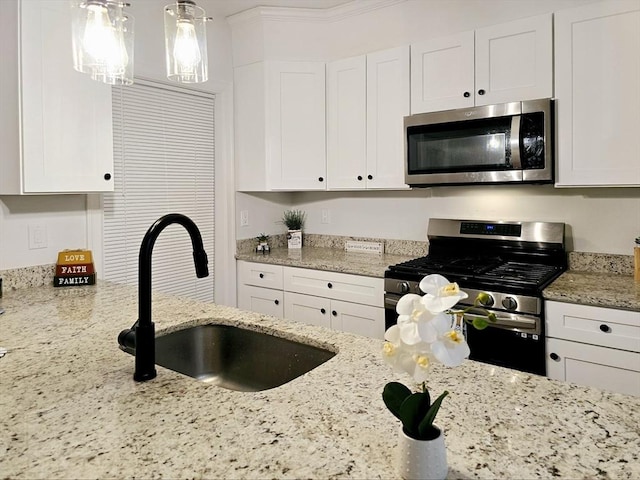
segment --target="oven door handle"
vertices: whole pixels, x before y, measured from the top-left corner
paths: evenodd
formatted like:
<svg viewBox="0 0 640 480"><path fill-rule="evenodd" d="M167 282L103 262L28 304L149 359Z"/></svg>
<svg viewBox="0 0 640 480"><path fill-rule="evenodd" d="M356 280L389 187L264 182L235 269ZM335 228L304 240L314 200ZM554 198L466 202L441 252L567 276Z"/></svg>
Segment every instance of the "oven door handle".
<svg viewBox="0 0 640 480"><path fill-rule="evenodd" d="M395 310L396 306L398 302L401 297L399 296L391 296L385 295L384 300L384 307L385 309L389 308Z"/></svg>
<svg viewBox="0 0 640 480"><path fill-rule="evenodd" d="M526 330L532 330L536 328L536 319L522 316L511 315L507 316L502 316L498 313L495 312L497 317L497 322L489 322L489 326L505 327L510 328L508 327ZM486 318L486 315L481 315L469 313L465 313L465 317L470 319L481 318Z"/></svg>

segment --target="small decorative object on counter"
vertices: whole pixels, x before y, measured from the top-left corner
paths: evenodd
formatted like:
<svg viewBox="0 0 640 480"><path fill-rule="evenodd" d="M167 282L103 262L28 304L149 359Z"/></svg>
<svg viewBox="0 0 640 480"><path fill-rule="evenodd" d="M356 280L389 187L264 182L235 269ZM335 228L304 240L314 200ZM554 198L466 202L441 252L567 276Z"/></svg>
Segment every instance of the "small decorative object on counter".
<svg viewBox="0 0 640 480"><path fill-rule="evenodd" d="M443 400L450 392L444 391L433 403L426 385L429 367L434 363L441 363L448 367L454 367L463 363L471 352L464 335L467 323L478 329L483 329L496 320L496 315L481 307L487 293L480 293L471 307L457 311L451 310L459 301L469 296L460 290L457 283L450 283L445 277L436 274L424 277L419 286L426 295L407 294L400 298L395 309L398 314L397 324L386 330L383 357L396 371L409 374L422 387L415 393L399 382L390 382L385 385L382 396L386 407L402 422L396 467L399 475L406 479L445 479L448 470L443 431L433 423ZM465 318L465 313L474 309L473 320ZM477 316L477 311L482 311L487 317Z"/></svg>
<svg viewBox="0 0 640 480"><path fill-rule="evenodd" d="M634 278L635 282L640 283L640 237L636 237L635 241L634 252Z"/></svg>
<svg viewBox="0 0 640 480"><path fill-rule="evenodd" d="M93 285L96 283L96 275L91 250L85 250L77 249L75 250L64 250L58 253L58 259L56 265L56 273L54 277L54 287Z"/></svg>
<svg viewBox="0 0 640 480"><path fill-rule="evenodd" d="M288 229L287 236L288 244L288 248L297 249L302 248L302 231L306 217L306 213L300 210L288 210L284 212L282 221Z"/></svg>
<svg viewBox="0 0 640 480"><path fill-rule="evenodd" d="M268 243L269 239L269 236L263 233L260 233L256 238L257 242L258 240L258 244L256 247L256 252L266 254L270 252L270 247Z"/></svg>

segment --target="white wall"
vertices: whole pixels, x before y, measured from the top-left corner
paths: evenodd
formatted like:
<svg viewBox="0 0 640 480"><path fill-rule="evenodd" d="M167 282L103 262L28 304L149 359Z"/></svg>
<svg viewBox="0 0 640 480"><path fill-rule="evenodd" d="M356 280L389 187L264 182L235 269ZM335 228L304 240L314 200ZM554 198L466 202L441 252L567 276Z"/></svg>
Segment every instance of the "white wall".
<svg viewBox="0 0 640 480"><path fill-rule="evenodd" d="M0 270L55 263L58 251L67 248L88 248L89 240L86 195L54 195L49 196L0 196ZM163 6L168 3L155 0L135 0L127 10L135 17L135 76L166 82L164 67L164 39ZM194 88L216 93L226 85L230 85L232 81L231 52L231 34L225 19L215 13L214 3L209 5L207 0L199 0L198 4L206 9L208 15L214 16L214 21L208 24L209 81ZM47 247L33 250L29 248L28 226L46 228ZM229 140L232 120L226 118L224 123L216 124L216 155L219 145L227 145L227 152L232 151ZM232 173L232 156L228 153L217 157L216 175Z"/></svg>

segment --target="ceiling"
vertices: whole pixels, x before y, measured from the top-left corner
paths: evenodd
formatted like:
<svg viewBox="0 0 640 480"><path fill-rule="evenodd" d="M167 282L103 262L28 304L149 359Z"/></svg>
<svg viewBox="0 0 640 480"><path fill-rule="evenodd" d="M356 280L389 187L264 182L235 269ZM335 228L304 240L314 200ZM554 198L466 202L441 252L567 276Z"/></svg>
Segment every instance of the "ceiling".
<svg viewBox="0 0 640 480"><path fill-rule="evenodd" d="M259 6L293 7L302 8L310 8L325 9L351 2L348 0L203 0L196 2L207 9L207 15L225 17Z"/></svg>

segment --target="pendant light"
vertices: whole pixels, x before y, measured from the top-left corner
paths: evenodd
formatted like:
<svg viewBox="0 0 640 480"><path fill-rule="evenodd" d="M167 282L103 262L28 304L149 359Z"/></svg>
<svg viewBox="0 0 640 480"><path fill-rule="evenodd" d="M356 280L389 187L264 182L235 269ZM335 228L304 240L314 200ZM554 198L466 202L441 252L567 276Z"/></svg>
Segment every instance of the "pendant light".
<svg viewBox="0 0 640 480"><path fill-rule="evenodd" d="M133 83L133 16L124 13L123 7L127 5L117 0L72 0L72 44L74 68L79 72L89 74L92 79L113 85L129 85Z"/></svg>
<svg viewBox="0 0 640 480"><path fill-rule="evenodd" d="M177 2L166 6L164 15L165 33L165 49L167 76L169 80L184 83L198 83L208 81L208 64L205 22L212 19L207 17L203 8L197 6L193 0L178 0Z"/></svg>

